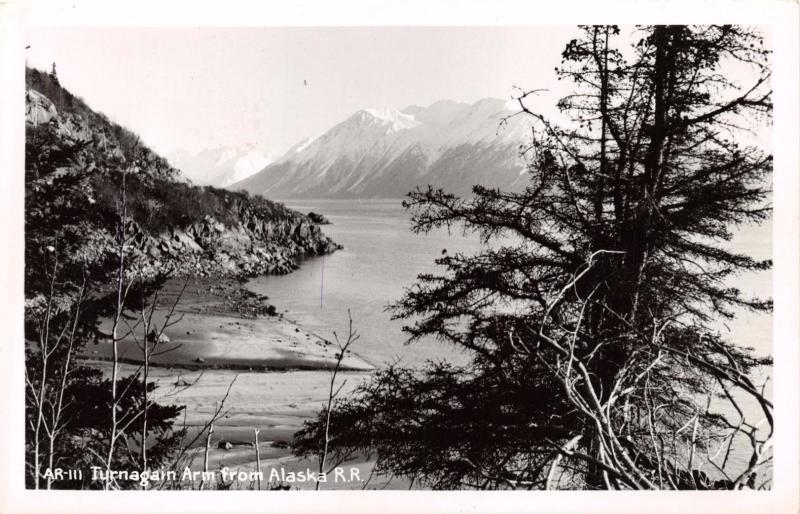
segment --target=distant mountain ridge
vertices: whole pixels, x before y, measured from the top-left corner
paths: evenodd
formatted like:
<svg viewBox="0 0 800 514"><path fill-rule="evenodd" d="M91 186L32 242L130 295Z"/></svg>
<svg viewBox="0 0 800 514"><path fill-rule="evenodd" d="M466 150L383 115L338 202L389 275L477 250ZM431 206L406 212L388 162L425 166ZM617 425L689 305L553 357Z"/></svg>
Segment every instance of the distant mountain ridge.
<svg viewBox="0 0 800 514"><path fill-rule="evenodd" d="M226 187L249 177L270 164L273 160L271 156L263 154L254 148L228 147L220 147L201 151L195 154L180 150L173 152L166 157L168 161L194 183L201 185L211 185L217 187Z"/></svg>
<svg viewBox="0 0 800 514"><path fill-rule="evenodd" d="M289 150L280 158L252 176L229 186L233 190L243 190L282 199L300 198L400 198L418 186L434 185L460 195L468 195L475 184L517 191L525 186L525 165L519 155L520 146L528 138L530 122L522 117L506 118L515 111L508 101L488 97L472 104L446 100L437 102L427 107L411 106L401 109L366 109L358 111L317 138L307 139Z"/></svg>

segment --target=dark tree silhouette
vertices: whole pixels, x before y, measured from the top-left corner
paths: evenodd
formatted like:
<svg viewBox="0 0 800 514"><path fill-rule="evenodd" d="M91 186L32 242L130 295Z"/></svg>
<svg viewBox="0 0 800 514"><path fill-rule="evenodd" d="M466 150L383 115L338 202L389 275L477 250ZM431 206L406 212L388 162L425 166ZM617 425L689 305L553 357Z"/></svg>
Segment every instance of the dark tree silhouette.
<svg viewBox="0 0 800 514"><path fill-rule="evenodd" d="M758 473L770 459L772 405L749 371L770 361L734 344L713 329L713 322L732 318L741 308L769 313L772 301L752 298L727 283L736 273L768 269L771 261L757 261L726 248L735 226L768 220L772 156L745 141L754 116L768 121L772 109L768 53L758 32L739 26L650 26L637 28L629 39L616 27L592 26L566 46L558 75L575 87L558 105L567 122L556 124L528 107L534 92L519 93L520 115L531 118L534 138L522 152L529 164L530 184L521 194L476 187L472 198L459 198L431 187L411 193L407 202L415 233L456 226L478 233L487 245L478 255L446 255L436 261L445 273L421 275L394 309L396 317L408 320L411 341L431 335L469 351L473 360L463 368L436 363L423 370L392 368L379 373L353 397L333 405L331 449L343 453L359 450L376 455L378 471L412 477L433 488L736 488L766 483ZM327 412L296 435L294 446L299 454L314 454ZM762 426L742 414L742 401L751 401L764 413ZM747 70L753 81L741 85L729 77L731 68ZM728 461L734 452L747 454L742 467Z"/></svg>

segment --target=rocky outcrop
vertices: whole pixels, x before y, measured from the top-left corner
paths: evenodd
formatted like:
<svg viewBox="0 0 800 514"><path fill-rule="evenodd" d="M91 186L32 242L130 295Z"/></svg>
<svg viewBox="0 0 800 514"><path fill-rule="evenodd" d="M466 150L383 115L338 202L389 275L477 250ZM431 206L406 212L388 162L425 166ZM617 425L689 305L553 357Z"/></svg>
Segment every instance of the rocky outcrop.
<svg viewBox="0 0 800 514"><path fill-rule="evenodd" d="M326 225L331 223L326 217L321 214L314 212L308 212L307 216L314 224L321 225Z"/></svg>
<svg viewBox="0 0 800 514"><path fill-rule="evenodd" d="M304 257L330 253L341 247L326 236L310 220L298 215L295 219L272 220L256 219L246 219L235 227L228 227L210 217L184 228L176 228L155 236L150 235L136 227L132 228L136 233L137 251L141 261L147 263L143 270L147 274L161 273L172 274L190 274L202 276L253 276L265 274L286 274L297 268L297 260Z"/></svg>
<svg viewBox="0 0 800 514"><path fill-rule="evenodd" d="M154 328L147 334L147 342L156 344L163 343L169 343L170 339L167 335L163 333L158 333Z"/></svg>
<svg viewBox="0 0 800 514"><path fill-rule="evenodd" d="M26 89L26 123L36 126L42 124L47 123L56 118L58 114L54 104L44 95L33 89Z"/></svg>

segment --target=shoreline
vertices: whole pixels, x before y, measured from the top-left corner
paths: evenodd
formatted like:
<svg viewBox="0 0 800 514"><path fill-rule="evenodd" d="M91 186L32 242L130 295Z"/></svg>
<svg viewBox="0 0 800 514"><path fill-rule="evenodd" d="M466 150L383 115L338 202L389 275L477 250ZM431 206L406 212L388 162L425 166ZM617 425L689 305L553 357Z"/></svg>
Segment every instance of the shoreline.
<svg viewBox="0 0 800 514"><path fill-rule="evenodd" d="M248 290L243 281L229 278L176 277L168 279L159 291L152 323L162 327L173 304L175 308L169 327L164 330L165 338L152 353L151 366L164 368L199 369L227 369L244 371L331 370L336 364L338 349L332 341L304 328L296 322L286 317L270 304L267 297ZM145 336L143 327L138 326L119 342L119 362L133 364L142 362L140 345ZM110 338L105 338L87 346L78 358L84 361L110 361L112 353ZM340 366L340 371L374 371L375 366L356 353L348 350ZM100 325L101 332L111 333L111 319L103 319Z"/></svg>
<svg viewBox="0 0 800 514"><path fill-rule="evenodd" d="M310 364L306 366L279 365L282 363L276 360L276 364L271 366L267 365L262 366L232 363L224 364L208 363L196 364L172 364L150 363L150 369L179 370L190 372L209 371L237 371L245 373L275 373L332 371L333 367ZM98 355L80 356L77 360L88 366L98 367L100 364L111 363L113 358ZM376 368L363 369L354 367L346 367L342 364L336 373L344 375L364 373ZM119 365L139 365L142 363L134 358L118 358Z"/></svg>

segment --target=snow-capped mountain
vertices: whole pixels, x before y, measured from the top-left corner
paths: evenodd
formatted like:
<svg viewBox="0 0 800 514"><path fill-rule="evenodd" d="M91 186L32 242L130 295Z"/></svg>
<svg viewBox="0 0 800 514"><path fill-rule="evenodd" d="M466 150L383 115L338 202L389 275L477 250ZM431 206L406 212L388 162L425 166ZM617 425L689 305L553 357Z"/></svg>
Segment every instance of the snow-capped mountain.
<svg viewBox="0 0 800 514"><path fill-rule="evenodd" d="M418 186L434 185L457 194L469 194L473 185L495 186L505 189L521 189L526 184L525 167L519 155L519 147L529 137L530 121L521 116L514 117L501 126L501 121L514 111L507 101L489 98L470 104L447 101L437 102L427 107L410 106L398 111L394 109L367 109L359 111L318 137L303 141L258 173L229 187L280 199L299 198L395 198L403 196Z"/></svg>
<svg viewBox="0 0 800 514"><path fill-rule="evenodd" d="M196 184L225 187L245 179L263 169L272 162L272 157L264 155L253 148L221 147L206 150L193 154L180 150L171 154L167 157L171 164L181 170L183 174Z"/></svg>

